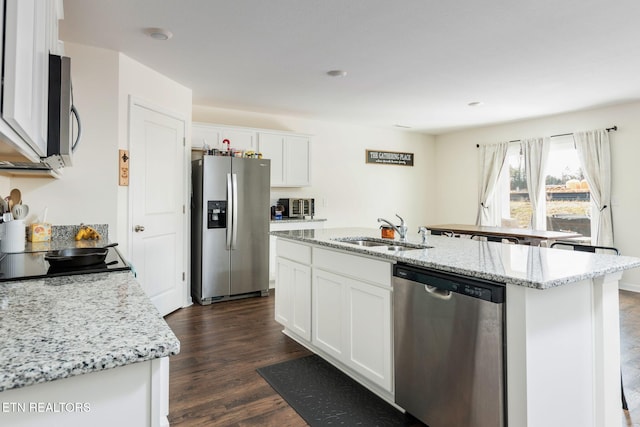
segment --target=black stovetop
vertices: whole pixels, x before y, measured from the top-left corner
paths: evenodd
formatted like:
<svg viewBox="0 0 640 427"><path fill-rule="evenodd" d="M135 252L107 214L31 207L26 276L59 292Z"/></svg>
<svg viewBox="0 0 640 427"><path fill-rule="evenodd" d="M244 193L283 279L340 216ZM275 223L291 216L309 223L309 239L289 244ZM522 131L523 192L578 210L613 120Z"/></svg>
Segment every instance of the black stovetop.
<svg viewBox="0 0 640 427"><path fill-rule="evenodd" d="M81 267L67 268L52 268L45 259L46 251L40 252L6 253L0 254L0 282L7 281L62 276L103 272L124 271L132 269L115 247L110 247L103 263Z"/></svg>

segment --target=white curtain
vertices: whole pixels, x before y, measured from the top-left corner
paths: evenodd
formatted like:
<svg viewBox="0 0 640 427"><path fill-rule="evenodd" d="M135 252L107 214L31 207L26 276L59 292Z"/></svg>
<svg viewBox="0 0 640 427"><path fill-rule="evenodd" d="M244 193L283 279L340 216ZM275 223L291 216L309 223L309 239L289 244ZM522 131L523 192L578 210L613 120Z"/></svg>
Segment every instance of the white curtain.
<svg viewBox="0 0 640 427"><path fill-rule="evenodd" d="M525 169L529 197L532 207L531 228L539 230L546 230L545 205L545 166L549 150L550 139L548 138L536 138L526 139L521 142L524 155Z"/></svg>
<svg viewBox="0 0 640 427"><path fill-rule="evenodd" d="M480 164L480 173L479 204L476 222L477 225L494 226L500 225L500 210L497 204L495 191L497 186L498 181L505 163L508 147L508 142L498 143L500 144L484 145L480 146L480 156L479 160Z"/></svg>
<svg viewBox="0 0 640 427"><path fill-rule="evenodd" d="M611 208L611 168L609 135L605 129L574 133L574 140L583 171L588 184L594 209L591 218L591 235L592 245L613 246L613 230Z"/></svg>

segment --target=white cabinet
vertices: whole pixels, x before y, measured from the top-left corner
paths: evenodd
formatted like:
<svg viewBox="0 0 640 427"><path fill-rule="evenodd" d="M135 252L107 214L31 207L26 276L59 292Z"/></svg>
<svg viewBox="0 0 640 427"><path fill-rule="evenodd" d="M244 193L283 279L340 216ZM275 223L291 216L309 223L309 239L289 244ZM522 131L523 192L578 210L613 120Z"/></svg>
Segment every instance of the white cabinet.
<svg viewBox="0 0 640 427"><path fill-rule="evenodd" d="M311 250L309 246L281 240L277 242L278 256L276 260L276 280L279 286L276 292L275 313L275 320L282 324L287 329L307 341L311 341L311 269L310 265L311 259Z"/></svg>
<svg viewBox="0 0 640 427"><path fill-rule="evenodd" d="M3 76L4 80L2 96L2 117L8 128L4 127L0 130L21 154L34 161L47 155L47 121L49 52L54 53L59 49L57 37L58 20L61 7L58 0L5 0L3 59L4 63Z"/></svg>
<svg viewBox="0 0 640 427"><path fill-rule="evenodd" d="M324 227L324 220L306 221L293 221L283 220L270 223L270 231L298 230L315 229L320 229ZM270 246L269 269L270 288L274 288L276 281L275 273L276 271L276 247L277 237L273 236L270 236Z"/></svg>
<svg viewBox="0 0 640 427"><path fill-rule="evenodd" d="M271 187L296 187L309 186L311 183L311 158L310 137L305 135L300 135L265 132L258 132L258 147L264 158L271 159Z"/></svg>
<svg viewBox="0 0 640 427"><path fill-rule="evenodd" d="M313 274L313 301L312 316L313 324L312 343L317 347L340 361L346 361L347 348L348 344L346 324L345 296L347 284L344 277L325 271L314 269Z"/></svg>
<svg viewBox="0 0 640 427"><path fill-rule="evenodd" d="M216 125L212 125L201 123L193 123L192 128L192 149L198 149L203 147L205 143L212 149L227 150L227 145L222 142L228 139L230 148L244 151L251 150L256 150L256 131L251 129L231 127L227 127Z"/></svg>
<svg viewBox="0 0 640 427"><path fill-rule="evenodd" d="M392 391L392 371L391 308L391 290L377 287L364 282L349 280L346 290L346 312L347 316L345 324L347 330L346 334L348 338L348 365L355 370L387 391Z"/></svg>
<svg viewBox="0 0 640 427"><path fill-rule="evenodd" d="M285 159L284 136L277 134L263 133L259 133L259 150L262 154L264 159L271 159L271 186L273 187L284 186L286 181L285 168Z"/></svg>
<svg viewBox="0 0 640 427"><path fill-rule="evenodd" d="M261 129L227 126L203 123L193 123L191 142L193 150L200 150L206 143L211 149L226 150L227 146L222 144L224 140L229 140L231 149L258 151L263 154L263 158L271 160L271 187L301 187L311 185L311 141L310 136L286 132L272 131Z"/></svg>
<svg viewBox="0 0 640 427"><path fill-rule="evenodd" d="M392 376L391 297L390 279L391 271L390 263L328 250L314 248L312 311L312 344L386 391L392 392L393 388ZM373 276L375 284L368 281Z"/></svg>
<svg viewBox="0 0 640 427"><path fill-rule="evenodd" d="M284 186L311 186L310 148L310 138L302 136L285 136L285 147L286 153L284 162L286 175Z"/></svg>
<svg viewBox="0 0 640 427"><path fill-rule="evenodd" d="M278 257L277 262L277 276L278 286L275 310L276 320L284 326L306 340L311 341L311 268L307 265L302 264Z"/></svg>
<svg viewBox="0 0 640 427"><path fill-rule="evenodd" d="M371 385L382 395L392 400L393 392L393 370L391 262L317 247L281 238L277 239L277 267L276 320L285 326L286 331L292 336L301 338L305 346L325 357L348 374Z"/></svg>

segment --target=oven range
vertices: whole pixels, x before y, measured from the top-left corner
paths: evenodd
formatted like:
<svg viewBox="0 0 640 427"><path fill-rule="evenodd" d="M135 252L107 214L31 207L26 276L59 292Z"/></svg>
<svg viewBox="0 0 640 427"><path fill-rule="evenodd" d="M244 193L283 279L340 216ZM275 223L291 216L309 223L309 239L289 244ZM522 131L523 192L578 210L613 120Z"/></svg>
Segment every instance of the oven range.
<svg viewBox="0 0 640 427"><path fill-rule="evenodd" d="M122 271L131 270L130 266L115 247L109 247L104 262L97 264L80 267L62 268L57 268L50 266L49 262L45 260L46 251L38 252L10 253L4 253L0 254L0 282L17 280L42 278L49 277L106 272Z"/></svg>

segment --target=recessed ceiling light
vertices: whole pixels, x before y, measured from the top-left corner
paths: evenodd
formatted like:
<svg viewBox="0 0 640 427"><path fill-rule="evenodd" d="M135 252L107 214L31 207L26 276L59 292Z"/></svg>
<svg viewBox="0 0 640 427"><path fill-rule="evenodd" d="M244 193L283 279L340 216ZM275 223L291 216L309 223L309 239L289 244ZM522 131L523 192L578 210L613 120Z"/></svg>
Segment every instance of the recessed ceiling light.
<svg viewBox="0 0 640 427"><path fill-rule="evenodd" d="M343 70L331 70L326 73L326 74L333 77L343 77L347 75L347 72Z"/></svg>
<svg viewBox="0 0 640 427"><path fill-rule="evenodd" d="M398 124L394 124L394 127L403 128L410 129L411 127L412 126Z"/></svg>
<svg viewBox="0 0 640 427"><path fill-rule="evenodd" d="M145 33L155 40L159 40L164 41L169 39L172 38L173 34L169 31L165 29L159 28L149 28L145 30Z"/></svg>
<svg viewBox="0 0 640 427"><path fill-rule="evenodd" d="M485 104L481 101L476 101L468 103L468 106L473 107L484 105Z"/></svg>

